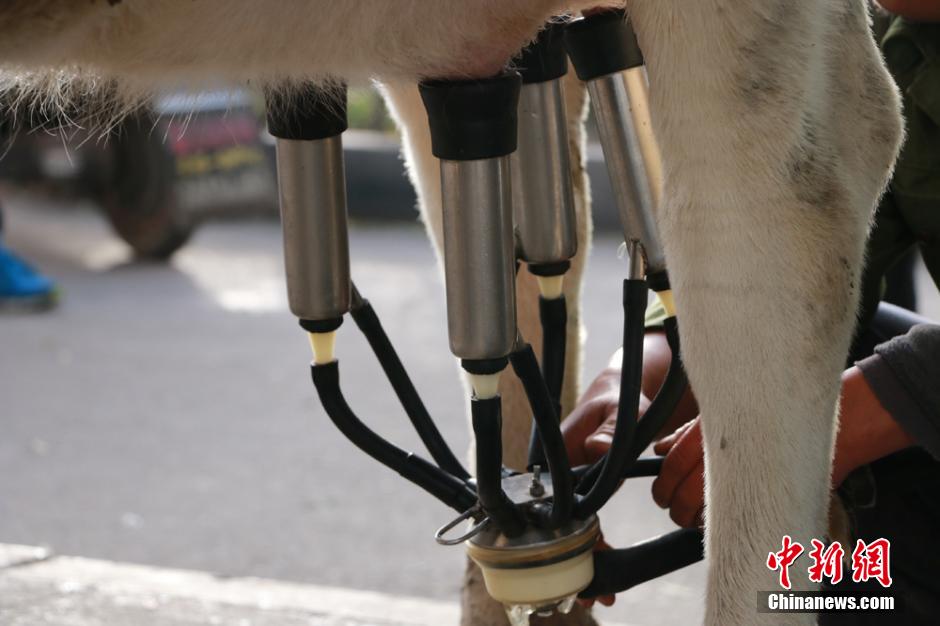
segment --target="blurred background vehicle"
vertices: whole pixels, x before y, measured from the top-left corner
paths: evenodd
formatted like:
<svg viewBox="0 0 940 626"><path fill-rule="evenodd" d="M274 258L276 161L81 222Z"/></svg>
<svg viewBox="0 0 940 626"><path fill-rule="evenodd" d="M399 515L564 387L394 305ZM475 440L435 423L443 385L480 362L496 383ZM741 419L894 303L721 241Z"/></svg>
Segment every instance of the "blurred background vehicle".
<svg viewBox="0 0 940 626"><path fill-rule="evenodd" d="M65 139L59 132L23 128L8 145L6 157L0 160L0 179L44 193L90 200L101 207L115 232L140 258L166 259L184 245L200 222L213 216L277 212L277 198L274 141L265 129L263 99L244 90L198 94L178 94L158 99L151 108L136 112L104 136L70 131ZM368 88L350 91L349 109L350 129L344 136L349 210L352 218L414 221L415 194L403 171L395 128L378 93ZM588 149L596 229L619 229L599 146L592 141Z"/></svg>
<svg viewBox="0 0 940 626"><path fill-rule="evenodd" d="M137 111L103 137L70 131L64 141L62 133L22 129L13 140L6 158L0 161L0 176L13 182L49 193L90 199L101 207L114 230L141 258L166 259L186 243L199 220L216 211L256 210L276 206L274 171L264 142L265 130L259 107L243 92L169 96L156 101L152 108Z"/></svg>

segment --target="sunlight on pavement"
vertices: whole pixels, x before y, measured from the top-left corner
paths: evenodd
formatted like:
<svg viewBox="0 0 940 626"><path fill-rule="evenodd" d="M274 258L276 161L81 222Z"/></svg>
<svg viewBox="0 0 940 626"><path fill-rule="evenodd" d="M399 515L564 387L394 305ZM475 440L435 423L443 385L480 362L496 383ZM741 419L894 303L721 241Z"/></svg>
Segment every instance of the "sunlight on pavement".
<svg viewBox="0 0 940 626"><path fill-rule="evenodd" d="M107 271L115 267L126 263L132 258L127 246L117 239L97 242L94 246L89 246L84 249L77 251L82 265L89 270L97 272Z"/></svg>
<svg viewBox="0 0 940 626"><path fill-rule="evenodd" d="M193 246L181 251L174 257L173 265L187 276L222 308L228 311L243 313L259 313L280 312L288 310L282 262L279 256L268 254L255 254L230 250L222 251L203 246Z"/></svg>

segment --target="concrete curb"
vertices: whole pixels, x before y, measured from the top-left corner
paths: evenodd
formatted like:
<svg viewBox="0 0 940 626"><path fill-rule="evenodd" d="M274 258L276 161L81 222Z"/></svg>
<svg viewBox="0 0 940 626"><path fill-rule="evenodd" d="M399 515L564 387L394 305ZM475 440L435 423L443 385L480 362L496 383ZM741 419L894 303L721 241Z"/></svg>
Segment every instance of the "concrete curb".
<svg viewBox="0 0 940 626"><path fill-rule="evenodd" d="M45 548L0 544L0 622L5 626L193 626L210 624L248 626L438 626L459 623L459 609L456 603L382 593L254 578L225 578L202 572L144 566L78 557L52 556Z"/></svg>

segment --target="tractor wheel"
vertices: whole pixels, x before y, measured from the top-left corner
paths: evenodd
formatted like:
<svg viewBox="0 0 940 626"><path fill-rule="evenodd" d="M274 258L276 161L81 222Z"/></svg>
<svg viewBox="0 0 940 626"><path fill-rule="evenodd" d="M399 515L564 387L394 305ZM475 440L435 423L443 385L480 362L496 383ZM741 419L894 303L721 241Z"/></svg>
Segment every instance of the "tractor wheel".
<svg viewBox="0 0 940 626"><path fill-rule="evenodd" d="M161 132L155 128L152 115L140 114L125 120L115 134L107 142L106 159L110 164L107 184L102 181L97 195L114 230L134 251L138 257L157 260L167 260L186 243L194 229L194 219L179 206L175 185L175 160L162 140Z"/></svg>

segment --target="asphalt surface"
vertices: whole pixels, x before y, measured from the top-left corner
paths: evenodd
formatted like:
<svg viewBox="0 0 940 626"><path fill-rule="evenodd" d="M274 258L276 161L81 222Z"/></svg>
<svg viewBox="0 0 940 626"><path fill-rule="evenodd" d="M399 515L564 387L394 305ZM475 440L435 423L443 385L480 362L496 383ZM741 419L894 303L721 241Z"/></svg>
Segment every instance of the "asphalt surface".
<svg viewBox="0 0 940 626"><path fill-rule="evenodd" d="M436 546L432 532L451 517L451 512L352 448L327 421L308 378L309 347L286 306L278 224L271 219L208 223L169 265L136 263L92 207L7 191L3 191L8 243L59 281L63 294L61 307L45 315L0 317L0 538L2 542L50 546L57 553L219 573L225 576L255 576L455 601L464 559L461 549ZM433 252L419 226L355 224L352 230L353 273L361 291L371 299L445 436L461 453L469 442L458 370L447 348L442 282ZM619 283L626 269L614 237L596 240L584 291L588 330L585 379L599 371L620 339ZM344 386L353 406L381 432L407 449L420 447L364 341L349 324L340 331L339 356L357 368L344 370ZM679 624L700 622L704 567L699 564L621 595L614 609L601 609L599 615L630 624ZM650 499L648 478L627 483L602 515L608 541L622 546L674 528ZM932 299L925 312L937 314L937 301Z"/></svg>

